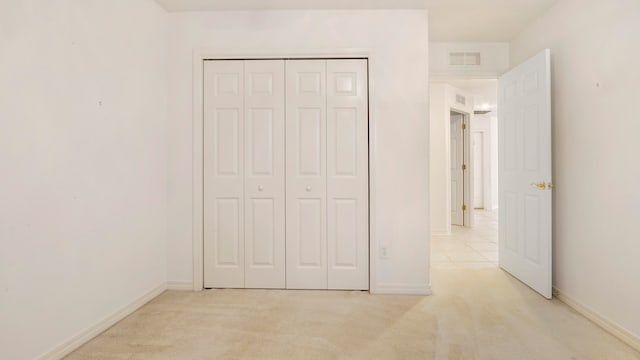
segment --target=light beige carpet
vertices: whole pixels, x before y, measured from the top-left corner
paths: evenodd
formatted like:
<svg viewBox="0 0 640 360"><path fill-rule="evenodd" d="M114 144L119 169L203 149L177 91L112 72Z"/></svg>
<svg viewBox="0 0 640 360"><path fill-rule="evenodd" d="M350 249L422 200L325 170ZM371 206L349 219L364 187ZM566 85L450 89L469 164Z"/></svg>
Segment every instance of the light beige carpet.
<svg viewBox="0 0 640 360"><path fill-rule="evenodd" d="M195 293L168 291L70 355L68 359L619 359L640 359L639 354L557 300L548 301L497 268L472 270L433 270L433 295L428 297L371 295L366 292L250 290L212 290Z"/></svg>

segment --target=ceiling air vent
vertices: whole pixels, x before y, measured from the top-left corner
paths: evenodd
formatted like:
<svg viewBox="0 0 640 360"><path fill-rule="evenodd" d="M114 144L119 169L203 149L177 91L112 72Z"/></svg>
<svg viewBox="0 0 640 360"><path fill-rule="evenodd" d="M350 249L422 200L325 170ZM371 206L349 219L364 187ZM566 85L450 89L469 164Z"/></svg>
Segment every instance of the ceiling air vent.
<svg viewBox="0 0 640 360"><path fill-rule="evenodd" d="M456 102L462 105L466 105L466 97L462 95L456 94Z"/></svg>
<svg viewBox="0 0 640 360"><path fill-rule="evenodd" d="M481 66L481 59L480 52L449 52L449 64L452 66Z"/></svg>

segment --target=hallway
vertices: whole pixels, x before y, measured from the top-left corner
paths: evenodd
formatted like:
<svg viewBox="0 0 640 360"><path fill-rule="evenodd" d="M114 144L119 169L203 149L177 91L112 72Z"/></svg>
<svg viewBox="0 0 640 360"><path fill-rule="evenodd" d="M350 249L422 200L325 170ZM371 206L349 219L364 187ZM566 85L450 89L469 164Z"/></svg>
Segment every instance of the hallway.
<svg viewBox="0 0 640 360"><path fill-rule="evenodd" d="M480 210L475 210L475 223L472 228L459 226L452 226L452 231L451 235L433 235L431 249L431 267L435 269L465 269L494 268L498 266L498 211Z"/></svg>

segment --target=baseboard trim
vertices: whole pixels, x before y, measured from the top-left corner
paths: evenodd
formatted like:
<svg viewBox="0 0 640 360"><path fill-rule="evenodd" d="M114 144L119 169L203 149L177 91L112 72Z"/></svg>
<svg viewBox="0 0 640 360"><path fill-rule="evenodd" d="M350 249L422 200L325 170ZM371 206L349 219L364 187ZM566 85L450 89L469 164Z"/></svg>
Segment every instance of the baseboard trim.
<svg viewBox="0 0 640 360"><path fill-rule="evenodd" d="M409 295L431 295L432 293L431 289L429 285L417 284L406 284L380 283L376 288L374 294L386 294Z"/></svg>
<svg viewBox="0 0 640 360"><path fill-rule="evenodd" d="M166 288L167 290L182 291L193 291L193 283L190 281L167 281L167 285Z"/></svg>
<svg viewBox="0 0 640 360"><path fill-rule="evenodd" d="M106 330L150 301L165 291L167 287L167 283L162 283L137 299L96 323L95 325L91 326L75 335L63 343L36 358L43 360L55 360L60 359L67 355Z"/></svg>
<svg viewBox="0 0 640 360"><path fill-rule="evenodd" d="M570 307L580 314L596 324L631 347L640 352L640 338L612 321L599 314L593 310L565 294L556 288L553 288L553 294L556 298Z"/></svg>

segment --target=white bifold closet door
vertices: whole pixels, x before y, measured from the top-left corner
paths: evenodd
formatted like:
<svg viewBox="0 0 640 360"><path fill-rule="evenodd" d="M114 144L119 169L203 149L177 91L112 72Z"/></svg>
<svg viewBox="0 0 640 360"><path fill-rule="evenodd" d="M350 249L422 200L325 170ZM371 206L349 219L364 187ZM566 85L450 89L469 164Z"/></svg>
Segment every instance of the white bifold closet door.
<svg viewBox="0 0 640 360"><path fill-rule="evenodd" d="M245 288L285 288L285 200L284 105L284 60L254 60L245 62L245 223Z"/></svg>
<svg viewBox="0 0 640 360"><path fill-rule="evenodd" d="M284 158L284 60L263 60L258 61L206 61L204 67L204 163L205 220L204 225L204 287L232 287L285 288L285 199Z"/></svg>
<svg viewBox="0 0 640 360"><path fill-rule="evenodd" d="M204 62L204 81L204 270L205 288L369 289L368 185L368 111L367 60L223 60Z"/></svg>
<svg viewBox="0 0 640 360"><path fill-rule="evenodd" d="M369 275L368 254L368 114L367 65L366 60L288 60L286 65L286 236L287 288L304 289L368 289Z"/></svg>

